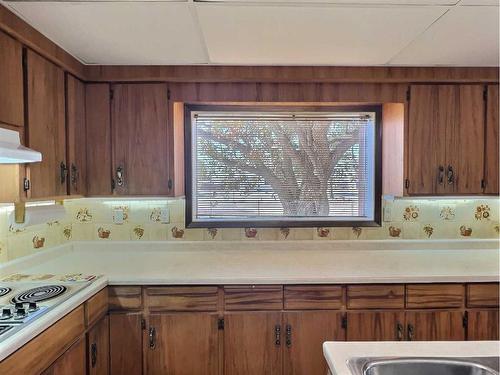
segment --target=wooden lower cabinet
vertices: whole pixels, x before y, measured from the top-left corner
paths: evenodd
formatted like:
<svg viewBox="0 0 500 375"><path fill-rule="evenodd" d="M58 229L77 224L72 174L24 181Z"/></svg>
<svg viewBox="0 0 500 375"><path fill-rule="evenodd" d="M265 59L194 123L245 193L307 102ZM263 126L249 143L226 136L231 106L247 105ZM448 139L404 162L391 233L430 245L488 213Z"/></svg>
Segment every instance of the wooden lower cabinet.
<svg viewBox="0 0 500 375"><path fill-rule="evenodd" d="M424 311L406 312L406 317L407 339L411 341L460 341L465 340L464 313L461 311L454 311L446 310L444 311Z"/></svg>
<svg viewBox="0 0 500 375"><path fill-rule="evenodd" d="M114 312L109 314L110 374L115 375L127 374L128 375L141 375L143 366L143 357L142 353L143 347L142 337L143 333L142 326L142 313L116 313Z"/></svg>
<svg viewBox="0 0 500 375"><path fill-rule="evenodd" d="M87 338L87 349L88 357L87 359L88 375L109 375L109 316L104 316L88 331Z"/></svg>
<svg viewBox="0 0 500 375"><path fill-rule="evenodd" d="M194 374L217 375L219 371L218 319L218 314L214 313L158 313L149 315L148 341L146 345L146 375L189 375Z"/></svg>
<svg viewBox="0 0 500 375"><path fill-rule="evenodd" d="M227 375L273 375L282 373L282 345L284 345L284 331L282 325L282 316L281 312L274 312L243 312L225 313L224 318L224 374Z"/></svg>
<svg viewBox="0 0 500 375"><path fill-rule="evenodd" d="M364 311L360 312L347 312L347 341L399 341L404 340L404 329L405 315L403 311Z"/></svg>
<svg viewBox="0 0 500 375"><path fill-rule="evenodd" d="M497 309L473 310L467 312L468 316L467 335L467 340L499 340L499 310Z"/></svg>
<svg viewBox="0 0 500 375"><path fill-rule="evenodd" d="M342 327L342 313L333 311L296 311L296 312L284 312L284 330L282 333L284 349L284 374L291 375L307 374L310 375L325 375L328 371L328 366L323 355L322 343L326 341L345 341L345 331Z"/></svg>
<svg viewBox="0 0 500 375"><path fill-rule="evenodd" d="M42 375L86 375L86 356L85 339L81 338L74 344L62 355L46 370L42 372Z"/></svg>

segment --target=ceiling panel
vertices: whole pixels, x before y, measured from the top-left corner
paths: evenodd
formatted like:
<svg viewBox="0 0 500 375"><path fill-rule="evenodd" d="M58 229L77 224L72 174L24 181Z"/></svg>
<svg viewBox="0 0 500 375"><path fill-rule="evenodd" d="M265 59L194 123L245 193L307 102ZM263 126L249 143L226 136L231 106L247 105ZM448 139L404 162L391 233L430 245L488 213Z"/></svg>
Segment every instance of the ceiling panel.
<svg viewBox="0 0 500 375"><path fill-rule="evenodd" d="M396 56L390 63L404 65L441 65L464 66L499 66L499 16L498 7L479 6L475 7L470 6L454 7L444 16L424 33Z"/></svg>
<svg viewBox="0 0 500 375"><path fill-rule="evenodd" d="M110 64L186 64L206 62L206 53L202 43L198 27L193 18L188 4L168 2L92 2L88 3L76 2L9 2L11 7L34 27L70 53L87 63Z"/></svg>
<svg viewBox="0 0 500 375"><path fill-rule="evenodd" d="M452 5L457 4L459 0L194 0L194 2L207 3L268 3L307 4L316 3L321 4L337 4L360 5L433 5ZM493 1L491 0L478 0L481 1Z"/></svg>
<svg viewBox="0 0 500 375"><path fill-rule="evenodd" d="M335 65L380 65L384 64L445 12L449 8L437 7L402 7L364 8L317 6L274 6L211 4L197 4L196 8L211 62L230 64L293 64L312 65L316 64Z"/></svg>

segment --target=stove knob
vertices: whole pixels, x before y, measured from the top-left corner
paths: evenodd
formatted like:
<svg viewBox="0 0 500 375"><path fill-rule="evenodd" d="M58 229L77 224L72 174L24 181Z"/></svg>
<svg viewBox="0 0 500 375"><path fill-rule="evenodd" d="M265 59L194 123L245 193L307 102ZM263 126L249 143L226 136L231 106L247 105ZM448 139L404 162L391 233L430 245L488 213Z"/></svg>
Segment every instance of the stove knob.
<svg viewBox="0 0 500 375"><path fill-rule="evenodd" d="M16 314L15 319L23 319L26 315L26 310L23 308L19 308L16 310Z"/></svg>
<svg viewBox="0 0 500 375"><path fill-rule="evenodd" d="M36 302L31 302L29 303L28 312L33 312L37 310L38 308L38 306L37 306Z"/></svg>
<svg viewBox="0 0 500 375"><path fill-rule="evenodd" d="M15 303L15 307L16 311L18 309L22 309L24 306L22 302L17 302Z"/></svg>
<svg viewBox="0 0 500 375"><path fill-rule="evenodd" d="M12 317L12 313L10 309L11 308L3 308L2 310L2 314L0 318L1 319L8 319Z"/></svg>

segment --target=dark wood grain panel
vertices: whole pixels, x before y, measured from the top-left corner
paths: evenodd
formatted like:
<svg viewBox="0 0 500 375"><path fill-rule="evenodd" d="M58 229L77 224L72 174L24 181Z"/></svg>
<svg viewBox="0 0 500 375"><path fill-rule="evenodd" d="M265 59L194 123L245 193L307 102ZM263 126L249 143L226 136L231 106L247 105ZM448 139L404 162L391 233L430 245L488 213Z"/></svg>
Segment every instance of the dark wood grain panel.
<svg viewBox="0 0 500 375"><path fill-rule="evenodd" d="M66 108L67 152L68 167L69 189L70 194L75 195L87 195L87 174L86 135L85 92L85 84L76 78L70 75L66 75Z"/></svg>
<svg viewBox="0 0 500 375"><path fill-rule="evenodd" d="M109 321L109 316L104 316L87 334L88 339L87 342L87 353L89 354L87 360L88 375L105 375L109 374ZM92 350L95 350L95 361L92 360Z"/></svg>
<svg viewBox="0 0 500 375"><path fill-rule="evenodd" d="M468 311L468 316L467 339L470 340L499 340L499 309L492 309L490 310L474 310Z"/></svg>
<svg viewBox="0 0 500 375"><path fill-rule="evenodd" d="M485 165L485 187L484 192L487 194L499 194L499 123L500 119L499 114L499 85L487 85L487 101L486 124Z"/></svg>
<svg viewBox="0 0 500 375"><path fill-rule="evenodd" d="M290 310L331 309L340 309L343 305L343 290L341 286L319 285L293 285L289 286L284 286L284 308Z"/></svg>
<svg viewBox="0 0 500 375"><path fill-rule="evenodd" d="M187 287L148 287L145 289L146 293L146 303L150 311L217 311L218 303L218 288L214 286L201 287L195 286Z"/></svg>
<svg viewBox="0 0 500 375"><path fill-rule="evenodd" d="M351 285L347 286L347 307L350 309L374 309L378 308L383 309L400 309L404 308L404 285Z"/></svg>
<svg viewBox="0 0 500 375"><path fill-rule="evenodd" d="M410 309L421 308L456 308L464 306L465 298L465 290L464 285L460 284L411 284L406 286L406 307Z"/></svg>
<svg viewBox="0 0 500 375"><path fill-rule="evenodd" d="M103 316L108 312L108 293L107 288L104 288L85 302L85 313L86 323L89 328L92 325Z"/></svg>
<svg viewBox="0 0 500 375"><path fill-rule="evenodd" d="M110 313L109 317L110 331L110 375L117 375L125 374L130 375L143 375L143 357L142 353L143 349L142 333L143 333L141 325L142 315L139 313Z"/></svg>
<svg viewBox="0 0 500 375"><path fill-rule="evenodd" d="M87 192L89 196L100 195L108 195L112 194L112 181L111 132L110 103L110 88L109 84L86 84L86 130L87 146L86 150L87 158L87 177L88 181Z"/></svg>
<svg viewBox="0 0 500 375"><path fill-rule="evenodd" d="M467 307L499 307L499 283L485 283L483 284L467 284Z"/></svg>
<svg viewBox="0 0 500 375"><path fill-rule="evenodd" d="M139 286L109 286L108 289L108 296L109 310L136 310L142 308L142 288Z"/></svg>
<svg viewBox="0 0 500 375"><path fill-rule="evenodd" d="M23 84L22 55L22 45L17 41L11 38L3 32L0 32L0 81L2 84L2 88L0 91L0 123L8 124L16 126L24 126Z"/></svg>
<svg viewBox="0 0 500 375"><path fill-rule="evenodd" d="M47 370L43 371L42 375L65 375L69 374L74 375L86 375L86 369L87 371L86 363L85 340L83 337L74 344L60 357Z"/></svg>
<svg viewBox="0 0 500 375"><path fill-rule="evenodd" d="M405 315L403 311L395 311L391 312L383 311L366 311L362 312L347 312L347 341L402 341L404 338L404 329Z"/></svg>
<svg viewBox="0 0 500 375"><path fill-rule="evenodd" d="M225 310L229 311L236 310L281 310L283 307L283 290L282 286L246 285L241 286L224 286L224 298Z"/></svg>
<svg viewBox="0 0 500 375"><path fill-rule="evenodd" d="M407 339L411 341L463 341L465 338L465 329L463 325L463 312L459 311L421 311L417 312L406 312L407 334Z"/></svg>

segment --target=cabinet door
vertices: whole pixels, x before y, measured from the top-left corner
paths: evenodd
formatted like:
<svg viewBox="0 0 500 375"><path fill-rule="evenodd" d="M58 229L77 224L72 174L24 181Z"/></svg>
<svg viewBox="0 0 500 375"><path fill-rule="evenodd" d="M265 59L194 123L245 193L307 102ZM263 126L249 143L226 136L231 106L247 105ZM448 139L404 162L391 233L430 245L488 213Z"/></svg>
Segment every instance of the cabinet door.
<svg viewBox="0 0 500 375"><path fill-rule="evenodd" d="M488 85L487 91L486 135L485 160L485 187L484 192L487 194L499 194L499 111L499 85Z"/></svg>
<svg viewBox="0 0 500 375"><path fill-rule="evenodd" d="M126 195L165 195L170 193L169 185L167 140L168 102L166 84L117 84L112 87L113 92L112 107L112 118L115 191L119 194Z"/></svg>
<svg viewBox="0 0 500 375"><path fill-rule="evenodd" d="M110 375L117 375L125 374L130 375L138 375L142 374L142 327L141 323L142 319L142 315L138 313L110 313L109 317L110 343Z"/></svg>
<svg viewBox="0 0 500 375"><path fill-rule="evenodd" d="M284 343L284 333L282 329L281 312L248 312L236 313L225 313L224 320L224 374L227 375L276 375L282 373L282 346Z"/></svg>
<svg viewBox="0 0 500 375"><path fill-rule="evenodd" d="M42 153L42 161L38 163L32 163L27 166L31 182L30 197L35 198L65 195L67 191L67 179L63 172L66 167L66 142L65 119L64 74L63 70L29 49L27 55L27 84L28 130L27 135L29 147Z"/></svg>
<svg viewBox="0 0 500 375"><path fill-rule="evenodd" d="M87 351L89 375L105 375L109 374L109 317L105 316L88 332Z"/></svg>
<svg viewBox="0 0 500 375"><path fill-rule="evenodd" d="M184 375L199 374L214 375L218 374L218 364L219 360L217 314L203 313L165 313L149 315L149 332L150 341L147 345L147 355L146 366L148 375Z"/></svg>
<svg viewBox="0 0 500 375"><path fill-rule="evenodd" d="M463 324L463 313L460 311L419 311L415 312L406 312L407 334L407 339L411 341L460 341L465 339L465 330Z"/></svg>
<svg viewBox="0 0 500 375"><path fill-rule="evenodd" d="M492 309L488 310L476 310L468 311L468 321L467 336L468 340L499 340L499 310Z"/></svg>
<svg viewBox="0 0 500 375"><path fill-rule="evenodd" d="M366 311L368 312L347 312L347 341L400 341L404 339L404 313L400 311L386 312Z"/></svg>
<svg viewBox="0 0 500 375"><path fill-rule="evenodd" d="M483 95L484 91L484 86L480 85L456 85L454 88L458 101L453 110L457 110L457 117L451 133L447 138L449 141L446 148L447 158L446 168L451 167L453 171L454 182L448 185L448 192L456 194L478 194L483 192L482 183L484 172L484 144L485 104Z"/></svg>
<svg viewBox="0 0 500 375"><path fill-rule="evenodd" d="M84 339L80 339L79 341L74 344L60 357L46 370L41 375L86 375L86 364L85 341Z"/></svg>
<svg viewBox="0 0 500 375"><path fill-rule="evenodd" d="M67 125L67 134L69 190L70 194L75 194L86 195L87 191L86 184L86 135L85 112L85 84L69 74L66 77L67 83L66 95L67 111L66 115Z"/></svg>
<svg viewBox="0 0 500 375"><path fill-rule="evenodd" d="M16 126L24 126L23 88L22 48L22 44L8 36L8 35L0 31L0 80L2 89L0 91L0 123Z"/></svg>
<svg viewBox="0 0 500 375"><path fill-rule="evenodd" d="M87 194L91 196L100 195L112 195L112 167L111 144L111 128L110 105L110 84L85 84L86 123L86 144L87 166Z"/></svg>
<svg viewBox="0 0 500 375"><path fill-rule="evenodd" d="M408 166L407 177L409 181L408 194L431 194L444 192L444 182L440 183L440 166L444 168L445 150L446 122L450 120L446 116L447 112L441 107L454 105L452 96L448 96L446 101L445 91L441 91L437 85L412 85L409 107L408 142Z"/></svg>
<svg viewBox="0 0 500 375"><path fill-rule="evenodd" d="M329 311L298 311L284 313L284 343L285 347L284 370L284 374L294 374L325 375L328 371L328 366L324 357L322 346L325 341L345 341L345 331L342 327L342 313Z"/></svg>

